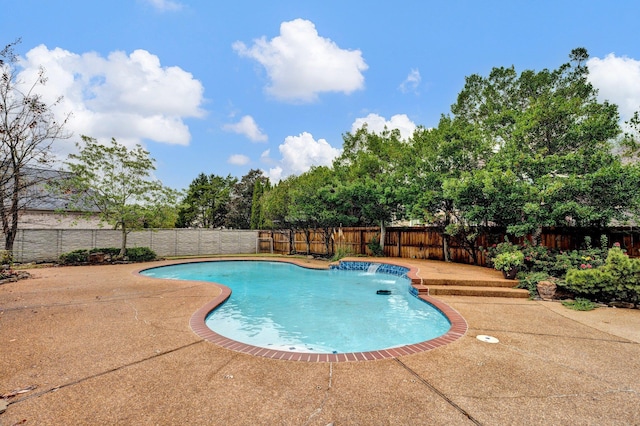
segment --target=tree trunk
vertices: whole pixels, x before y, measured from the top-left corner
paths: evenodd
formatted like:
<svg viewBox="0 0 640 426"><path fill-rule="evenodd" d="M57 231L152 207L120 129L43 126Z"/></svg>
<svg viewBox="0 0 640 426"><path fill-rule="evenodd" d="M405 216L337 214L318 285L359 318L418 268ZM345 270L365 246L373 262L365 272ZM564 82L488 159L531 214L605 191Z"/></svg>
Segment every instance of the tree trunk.
<svg viewBox="0 0 640 426"><path fill-rule="evenodd" d="M531 234L531 241L533 246L539 246L541 242L542 227L538 226Z"/></svg>
<svg viewBox="0 0 640 426"><path fill-rule="evenodd" d="M289 241L289 254L291 254L295 253L294 239L295 231L293 228L291 230L290 228L288 233Z"/></svg>
<svg viewBox="0 0 640 426"><path fill-rule="evenodd" d="M11 255L13 252L13 248L15 237L15 233L10 230L5 234L5 250L9 252Z"/></svg>
<svg viewBox="0 0 640 426"><path fill-rule="evenodd" d="M445 262L449 262L451 261L450 256L448 240L448 236L445 234L443 234L443 250L444 260Z"/></svg>
<svg viewBox="0 0 640 426"><path fill-rule="evenodd" d="M445 262L449 262L451 261L450 257L449 244L449 237L446 231L447 226L450 224L450 217L448 212L445 213L445 217L444 232L442 233L443 243L443 250L444 260Z"/></svg>
<svg viewBox="0 0 640 426"><path fill-rule="evenodd" d="M124 258L126 254L127 234L127 230L123 222L122 224L122 236L121 247L120 252L118 256L120 258Z"/></svg>
<svg viewBox="0 0 640 426"><path fill-rule="evenodd" d="M14 189L11 195L11 204L8 212L4 210L4 201L2 204L2 211L3 231L5 235L5 249L13 256L13 247L18 228L19 210L19 191ZM20 188L20 173L15 171L14 167L13 184L13 188Z"/></svg>
<svg viewBox="0 0 640 426"><path fill-rule="evenodd" d="M306 243L307 251L306 249L306 254L309 255L311 254L311 243L310 239L311 235L311 231L309 228L305 228L304 232Z"/></svg>
<svg viewBox="0 0 640 426"><path fill-rule="evenodd" d="M386 236L386 228L384 220L380 220L380 239L379 243L382 253L384 253L385 242Z"/></svg>

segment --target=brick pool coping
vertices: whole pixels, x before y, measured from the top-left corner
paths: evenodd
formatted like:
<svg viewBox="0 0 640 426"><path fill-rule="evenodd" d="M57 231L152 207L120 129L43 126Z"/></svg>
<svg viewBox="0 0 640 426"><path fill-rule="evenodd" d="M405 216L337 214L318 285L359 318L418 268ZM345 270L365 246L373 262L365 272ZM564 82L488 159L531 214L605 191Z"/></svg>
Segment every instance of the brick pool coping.
<svg viewBox="0 0 640 426"><path fill-rule="evenodd" d="M215 332L206 326L205 321L207 316L217 307L229 298L232 291L224 285L217 283L210 283L221 290L219 295L196 311L190 319L189 323L193 332L203 339L221 347L234 351L252 355L274 359L290 361L319 362L346 362L379 360L404 356L427 351L452 343L459 339L467 332L468 326L465 319L455 310L443 302L426 294L418 294L417 297L430 304L446 316L451 323L451 327L448 332L436 338L423 342L391 348L373 351L330 354L306 353L274 350L247 344L230 339ZM296 259L236 257L189 261L174 263L195 263L225 261L274 261L294 264L301 267L317 269L327 269L310 265ZM393 265L406 267L409 271L407 275L416 289L422 288L422 279L418 276L419 268L398 262L357 258L357 262L364 262ZM347 258L342 261L352 261Z"/></svg>

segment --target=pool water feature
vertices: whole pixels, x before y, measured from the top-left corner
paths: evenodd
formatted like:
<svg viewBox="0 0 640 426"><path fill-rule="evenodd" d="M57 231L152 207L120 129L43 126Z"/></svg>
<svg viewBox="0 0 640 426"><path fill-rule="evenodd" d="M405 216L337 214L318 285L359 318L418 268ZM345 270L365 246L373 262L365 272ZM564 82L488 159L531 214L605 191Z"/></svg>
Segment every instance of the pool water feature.
<svg viewBox="0 0 640 426"><path fill-rule="evenodd" d="M206 317L206 325L217 334L242 343L274 350L309 353L342 353L372 351L422 342L445 334L451 325L446 316L429 304L417 298L411 291L410 281L406 276L406 268L362 262L345 263L343 269L313 270L286 263L262 261L217 261L180 264L143 270L143 275L161 278L208 281L223 284L231 289L232 296ZM389 295L378 294L378 290L389 290Z"/></svg>

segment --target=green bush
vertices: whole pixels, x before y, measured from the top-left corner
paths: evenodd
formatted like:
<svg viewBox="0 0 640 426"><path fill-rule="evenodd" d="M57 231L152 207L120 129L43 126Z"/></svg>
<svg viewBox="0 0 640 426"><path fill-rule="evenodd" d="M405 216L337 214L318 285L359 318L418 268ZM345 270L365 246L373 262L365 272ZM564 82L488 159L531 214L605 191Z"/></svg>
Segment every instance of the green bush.
<svg viewBox="0 0 640 426"><path fill-rule="evenodd" d="M487 266L493 268L494 266L493 260L499 255L505 253L509 253L520 250L518 246L510 242L506 236L504 238L504 242L492 245L488 247L479 247L480 250L483 251L487 260Z"/></svg>
<svg viewBox="0 0 640 426"><path fill-rule="evenodd" d="M614 247L609 250L604 266L587 268L585 264L581 264L579 268L569 270L566 275L564 286L575 294L595 300L606 302L617 300L629 302L637 304L640 298L640 259L630 259L625 252L618 247Z"/></svg>
<svg viewBox="0 0 640 426"><path fill-rule="evenodd" d="M120 252L120 248L110 247L106 247L108 248L95 248L90 250L89 252L92 253L103 253L110 256L114 258L118 256Z"/></svg>
<svg viewBox="0 0 640 426"><path fill-rule="evenodd" d="M89 256L89 251L85 249L80 249L69 252L61 254L59 258L62 264L69 264L84 263L88 262Z"/></svg>
<svg viewBox="0 0 640 426"><path fill-rule="evenodd" d="M100 252L110 256L113 260L120 254L120 249L111 247L112 248L95 248L90 250L82 249L76 250L60 255L60 264L74 264L89 263L89 254ZM126 249L126 256L130 262L141 262L155 260L157 257L156 253L148 247L134 247Z"/></svg>
<svg viewBox="0 0 640 426"><path fill-rule="evenodd" d="M549 249L540 245L532 245L527 242L518 249L524 254L524 266L528 272L544 272L551 276L563 279L569 269L590 269L599 267L603 265L608 252L607 246L608 241L605 235L600 237L601 247L592 247L590 237L585 237L583 246L579 250L560 251ZM501 248L497 247L493 250L498 250Z"/></svg>
<svg viewBox="0 0 640 426"><path fill-rule="evenodd" d="M337 261L343 258L348 256L352 256L353 254L352 250L349 248L339 247L335 252L332 258L331 257L331 261Z"/></svg>
<svg viewBox="0 0 640 426"><path fill-rule="evenodd" d="M504 252L497 255L493 260L494 268L504 272L508 272L514 268L520 268L524 263L524 256L522 252L518 251L513 251L511 252Z"/></svg>
<svg viewBox="0 0 640 426"><path fill-rule="evenodd" d="M3 265L7 265L11 266L13 262L11 251L7 250L0 250L0 266Z"/></svg>
<svg viewBox="0 0 640 426"><path fill-rule="evenodd" d="M141 262L155 260L157 257L156 253L148 247L135 247L131 248L127 248L126 255L130 261L137 262Z"/></svg>
<svg viewBox="0 0 640 426"><path fill-rule="evenodd" d="M372 238L370 242L366 245L372 253L372 255L376 257L380 257L384 256L384 252L382 247L380 244L380 240L379 236L375 236L377 237Z"/></svg>

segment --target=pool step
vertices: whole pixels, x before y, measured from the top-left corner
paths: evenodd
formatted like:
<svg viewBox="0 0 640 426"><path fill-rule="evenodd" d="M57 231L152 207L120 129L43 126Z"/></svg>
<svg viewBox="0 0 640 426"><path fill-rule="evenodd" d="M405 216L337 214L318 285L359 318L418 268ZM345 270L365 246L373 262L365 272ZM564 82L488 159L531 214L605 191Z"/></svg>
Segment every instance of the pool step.
<svg viewBox="0 0 640 426"><path fill-rule="evenodd" d="M475 286L462 285L427 285L429 295L433 296L444 295L465 296L488 297L522 298L529 298L530 296L528 290L524 289L509 288L503 287Z"/></svg>
<svg viewBox="0 0 640 426"><path fill-rule="evenodd" d="M422 281L423 284L429 286L459 286L482 287L492 287L511 288L515 287L518 283L517 281L504 279L493 279L489 280L480 278L476 279L469 278L463 279L439 278L427 278Z"/></svg>
<svg viewBox="0 0 640 426"><path fill-rule="evenodd" d="M435 296L442 295L488 297L529 298L529 292L524 289L519 289L513 288L517 282L510 280L501 280L489 281L467 280L454 281L446 280L434 280L426 280L421 284L413 283L413 287L417 288L419 294Z"/></svg>

